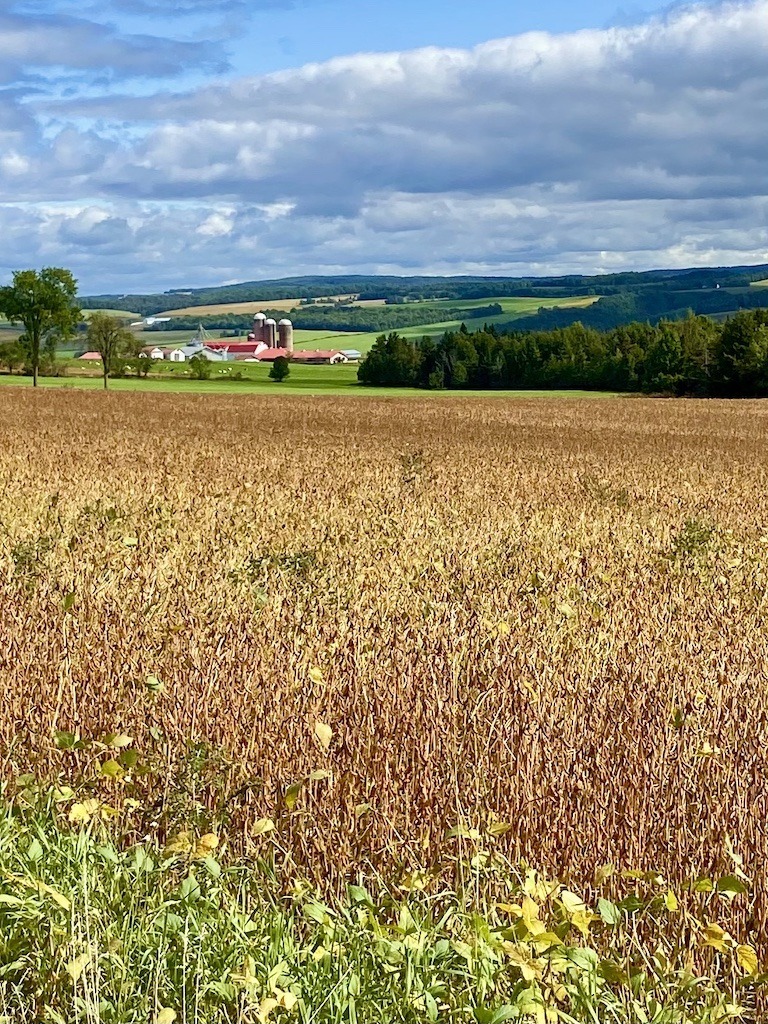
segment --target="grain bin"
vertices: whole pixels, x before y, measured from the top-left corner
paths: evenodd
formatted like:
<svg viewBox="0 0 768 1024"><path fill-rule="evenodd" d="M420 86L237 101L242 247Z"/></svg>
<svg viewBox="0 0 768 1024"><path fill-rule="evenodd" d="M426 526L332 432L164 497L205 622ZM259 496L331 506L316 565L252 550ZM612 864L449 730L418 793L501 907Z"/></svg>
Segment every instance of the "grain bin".
<svg viewBox="0 0 768 1024"><path fill-rule="evenodd" d="M293 323L288 319L282 319L278 324L279 345L289 353L293 353Z"/></svg>
<svg viewBox="0 0 768 1024"><path fill-rule="evenodd" d="M275 320L271 318L264 320L264 335L263 339L269 348L275 348L277 344L277 325Z"/></svg>

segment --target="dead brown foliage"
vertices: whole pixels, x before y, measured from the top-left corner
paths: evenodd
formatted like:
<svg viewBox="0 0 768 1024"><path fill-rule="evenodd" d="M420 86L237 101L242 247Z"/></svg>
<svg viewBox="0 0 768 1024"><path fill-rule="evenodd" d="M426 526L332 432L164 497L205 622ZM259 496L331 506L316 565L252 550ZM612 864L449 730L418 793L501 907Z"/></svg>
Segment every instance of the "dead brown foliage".
<svg viewBox="0 0 768 1024"><path fill-rule="evenodd" d="M599 863L657 870L676 880L728 867L723 841L730 836L762 893L768 855L765 780L768 758L766 506L768 406L762 403L620 400L228 398L4 392L0 435L0 614L0 767L5 777L25 769L66 777L73 757L53 748L52 729L70 729L87 736L122 731L176 764L191 741L204 741L225 766L223 790L232 797L233 833L248 840L254 820L280 817L280 844L303 871L330 878L366 866L412 868L439 855L449 826L487 822L489 814L513 826L503 839L507 852L559 873L589 876ZM286 816L285 788L319 768L334 775L306 786ZM328 751L314 733L318 720L333 730ZM146 689L148 674L164 683L161 695ZM150 775L151 796L160 800L164 784Z"/></svg>

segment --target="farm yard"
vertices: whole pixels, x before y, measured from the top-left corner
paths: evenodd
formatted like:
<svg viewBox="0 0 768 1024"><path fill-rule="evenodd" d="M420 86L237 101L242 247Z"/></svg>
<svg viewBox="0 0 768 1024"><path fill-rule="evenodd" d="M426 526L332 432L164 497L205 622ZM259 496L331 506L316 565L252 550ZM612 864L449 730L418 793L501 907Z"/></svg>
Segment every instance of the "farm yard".
<svg viewBox="0 0 768 1024"><path fill-rule="evenodd" d="M192 946L168 938L151 1001L123 1020L723 1021L759 1004L760 964L766 955L766 407L762 402L104 394L6 389L0 430L0 581L6 640L0 652L0 763L28 811L0 822L0 847L31 892L18 917L31 935L49 896L42 884L69 902L98 869L108 891L91 891L93 922L110 920L109 901L122 892L134 915L181 913ZM114 1007L149 998L149 981L126 994L112 960L79 939L59 901L61 956ZM253 933L271 950L267 964L252 963L238 924L223 959L212 963L212 931L250 900ZM196 1018L179 1007L194 995L172 980L184 964L205 988ZM224 872L237 859L262 866L261 896ZM140 957L138 932L107 929L125 961ZM62 1013L65 989L55 980L38 996ZM166 848L144 873L133 867L138 849ZM305 925L286 919L286 887ZM11 1009L27 990L0 988ZM653 1017L655 1006L688 1015ZM337 981L356 970L357 987Z"/></svg>

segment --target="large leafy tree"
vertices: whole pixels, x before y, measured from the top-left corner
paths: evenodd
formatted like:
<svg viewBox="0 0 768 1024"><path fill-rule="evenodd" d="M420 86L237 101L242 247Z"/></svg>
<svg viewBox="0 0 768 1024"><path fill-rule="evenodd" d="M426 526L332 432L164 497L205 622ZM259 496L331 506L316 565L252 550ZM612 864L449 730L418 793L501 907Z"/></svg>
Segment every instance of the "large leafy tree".
<svg viewBox="0 0 768 1024"><path fill-rule="evenodd" d="M80 321L81 314L77 301L77 282L69 270L51 267L40 271L26 270L14 272L12 285L0 288L0 310L10 322L23 324L25 330L24 339L32 369L34 387L38 384L41 345L70 337Z"/></svg>
<svg viewBox="0 0 768 1024"><path fill-rule="evenodd" d="M740 311L726 321L723 327L715 353L716 361L716 383L722 394L737 397L763 395L768 389L768 310L756 309Z"/></svg>
<svg viewBox="0 0 768 1024"><path fill-rule="evenodd" d="M103 387L107 389L110 372L115 368L117 360L122 357L132 355L135 347L135 341L133 333L125 327L122 321L101 311L97 311L92 313L89 319L87 337L90 350L94 352L98 352L101 357L103 366Z"/></svg>

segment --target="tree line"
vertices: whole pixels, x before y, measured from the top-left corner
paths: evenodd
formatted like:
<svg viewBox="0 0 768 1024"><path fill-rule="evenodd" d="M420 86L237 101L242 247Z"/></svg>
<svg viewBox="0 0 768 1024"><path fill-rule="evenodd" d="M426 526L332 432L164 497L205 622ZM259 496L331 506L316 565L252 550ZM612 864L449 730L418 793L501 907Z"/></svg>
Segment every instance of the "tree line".
<svg viewBox="0 0 768 1024"><path fill-rule="evenodd" d="M655 393L698 396L755 397L768 395L768 309L742 310L721 324L703 316L691 315L681 320L663 320L656 325L639 321L603 332L578 322L552 331L502 332L492 325L470 334L465 325L436 339L409 340L394 332L379 337L358 370L358 379L364 384L435 389L576 389Z"/></svg>
<svg viewBox="0 0 768 1024"><path fill-rule="evenodd" d="M298 308L287 314L284 310L262 310L267 316L278 320L288 315L296 329L367 332L396 330L414 326L465 319L482 319L501 315L503 310L500 304L494 303L474 308L445 308L413 303L409 305L390 305L370 307L340 306L310 306ZM241 332L250 329L253 319L251 314L222 313L200 317L186 315L172 318L173 329L194 331L200 323L206 330L233 330ZM169 329L169 324L164 322L146 327L146 331L162 331Z"/></svg>
<svg viewBox="0 0 768 1024"><path fill-rule="evenodd" d="M728 314L743 309L760 308L766 304L766 290L752 287L736 288L704 288L697 290L679 290L655 284L636 291L620 290L610 295L605 291L600 299L587 308L540 308L537 313L500 326L500 330L551 330L568 326L578 321L586 326L605 331L621 325L647 320L654 324L662 319L671 320L687 319L691 314L711 315Z"/></svg>

